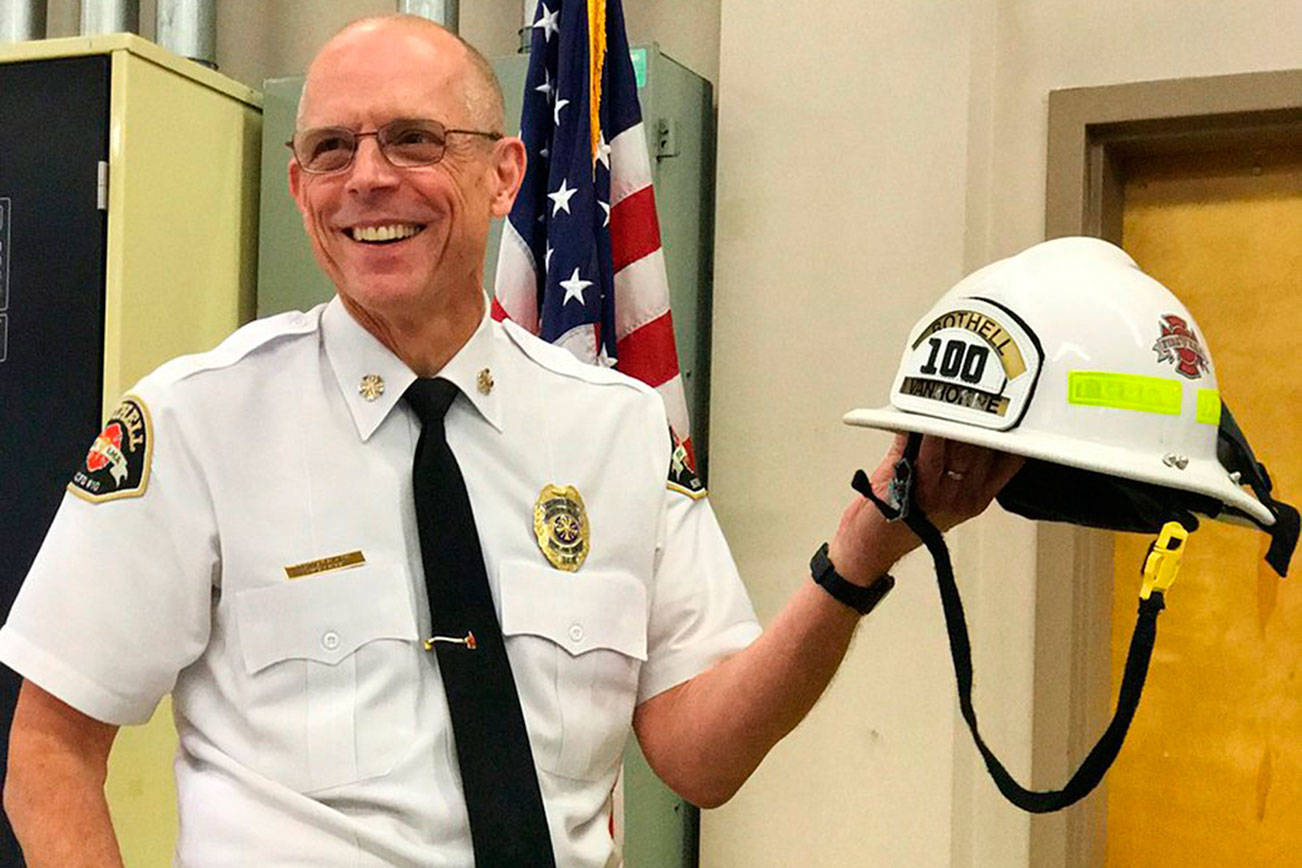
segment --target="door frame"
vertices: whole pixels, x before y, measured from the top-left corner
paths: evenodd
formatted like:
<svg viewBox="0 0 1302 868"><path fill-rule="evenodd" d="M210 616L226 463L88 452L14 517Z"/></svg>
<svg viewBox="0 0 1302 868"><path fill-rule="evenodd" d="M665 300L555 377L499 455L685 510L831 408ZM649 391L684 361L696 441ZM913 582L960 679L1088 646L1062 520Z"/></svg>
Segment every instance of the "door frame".
<svg viewBox="0 0 1302 868"><path fill-rule="evenodd" d="M1054 90L1049 93L1045 238L1089 234L1120 245L1127 162L1132 159L1233 149L1273 148L1302 144L1302 69L1298 69ZM1093 744L1110 718L1114 699L1111 683L1112 542L1108 532L1042 522L1037 529L1037 575L1045 577L1036 600L1032 759L1034 779L1060 785ZM1039 815L1031 824L1030 865L1103 865L1106 851L1106 798L1086 799L1059 815ZM1060 576L1066 567L1072 576L1065 594Z"/></svg>

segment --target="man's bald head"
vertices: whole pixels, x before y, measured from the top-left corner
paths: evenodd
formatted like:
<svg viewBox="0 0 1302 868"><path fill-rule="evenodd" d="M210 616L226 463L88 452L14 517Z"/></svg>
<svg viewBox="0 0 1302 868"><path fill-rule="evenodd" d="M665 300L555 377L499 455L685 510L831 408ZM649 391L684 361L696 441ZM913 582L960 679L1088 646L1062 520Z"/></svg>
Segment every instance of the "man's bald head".
<svg viewBox="0 0 1302 868"><path fill-rule="evenodd" d="M296 119L296 128L302 129L315 88L313 73L323 65L331 63L338 52L363 39L374 42L385 37L422 39L440 54L452 54L462 73L456 78L469 119L476 129L504 133L505 121L504 102L500 86L489 62L479 51L459 36L431 20L415 15L393 14L363 18L347 25L335 34L318 52L309 66Z"/></svg>

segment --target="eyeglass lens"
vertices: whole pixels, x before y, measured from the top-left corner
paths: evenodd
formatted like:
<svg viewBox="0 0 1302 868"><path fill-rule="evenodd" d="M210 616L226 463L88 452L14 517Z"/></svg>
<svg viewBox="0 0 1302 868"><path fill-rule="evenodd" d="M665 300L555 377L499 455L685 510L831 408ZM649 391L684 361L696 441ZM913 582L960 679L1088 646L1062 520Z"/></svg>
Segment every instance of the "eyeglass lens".
<svg viewBox="0 0 1302 868"><path fill-rule="evenodd" d="M446 129L437 122L429 120L400 120L389 122L374 133L384 156L394 165L407 167L429 165L437 162L444 156L446 141ZM352 162L361 137L372 134L355 132L344 127L327 127L307 130L298 135L294 142L294 151L299 162L308 172L328 172L342 170Z"/></svg>

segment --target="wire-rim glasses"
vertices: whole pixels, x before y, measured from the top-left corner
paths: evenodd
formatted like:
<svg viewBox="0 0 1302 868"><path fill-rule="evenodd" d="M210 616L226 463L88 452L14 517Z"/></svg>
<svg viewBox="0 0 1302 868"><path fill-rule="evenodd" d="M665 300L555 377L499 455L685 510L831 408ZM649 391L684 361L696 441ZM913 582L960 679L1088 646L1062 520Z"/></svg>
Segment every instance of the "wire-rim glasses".
<svg viewBox="0 0 1302 868"><path fill-rule="evenodd" d="M496 142L503 137L501 133L466 129L448 129L440 122L429 119L395 119L371 132L358 132L345 127L320 127L297 132L287 144L303 171L314 174L326 174L342 171L352 166L361 138L375 136L381 152L390 164L403 168L426 166L439 162L446 152L447 137L452 134L480 136Z"/></svg>

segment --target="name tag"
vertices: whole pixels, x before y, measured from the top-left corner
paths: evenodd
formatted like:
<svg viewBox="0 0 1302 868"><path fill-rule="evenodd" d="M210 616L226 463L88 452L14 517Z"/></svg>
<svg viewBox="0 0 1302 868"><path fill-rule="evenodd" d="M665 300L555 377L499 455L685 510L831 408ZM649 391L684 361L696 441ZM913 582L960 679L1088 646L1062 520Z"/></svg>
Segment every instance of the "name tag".
<svg viewBox="0 0 1302 868"><path fill-rule="evenodd" d="M365 560L363 553L359 550L284 567L287 576L290 580L343 569L364 564Z"/></svg>

